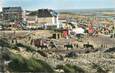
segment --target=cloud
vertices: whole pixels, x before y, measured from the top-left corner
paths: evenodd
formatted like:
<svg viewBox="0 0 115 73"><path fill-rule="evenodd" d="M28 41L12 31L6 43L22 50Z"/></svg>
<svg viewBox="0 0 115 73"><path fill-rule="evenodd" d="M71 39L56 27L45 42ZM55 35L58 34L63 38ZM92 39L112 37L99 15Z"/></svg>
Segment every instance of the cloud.
<svg viewBox="0 0 115 73"><path fill-rule="evenodd" d="M2 11L2 8L4 0L0 0L0 11Z"/></svg>

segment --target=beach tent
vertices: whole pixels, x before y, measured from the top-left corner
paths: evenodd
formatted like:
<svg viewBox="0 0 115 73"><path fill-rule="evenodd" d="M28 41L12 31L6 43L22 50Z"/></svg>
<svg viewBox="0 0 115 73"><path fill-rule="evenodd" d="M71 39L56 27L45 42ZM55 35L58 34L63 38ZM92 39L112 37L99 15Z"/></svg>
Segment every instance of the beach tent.
<svg viewBox="0 0 115 73"><path fill-rule="evenodd" d="M76 34L84 34L85 30L82 28L76 28L71 30L73 31L71 32L74 32Z"/></svg>

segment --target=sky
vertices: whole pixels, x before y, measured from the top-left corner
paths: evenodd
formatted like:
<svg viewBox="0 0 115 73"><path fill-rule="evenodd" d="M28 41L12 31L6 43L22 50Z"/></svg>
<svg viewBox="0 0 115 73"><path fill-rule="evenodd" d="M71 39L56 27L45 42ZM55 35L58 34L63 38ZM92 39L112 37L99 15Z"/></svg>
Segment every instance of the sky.
<svg viewBox="0 0 115 73"><path fill-rule="evenodd" d="M42 8L57 9L93 9L97 8L95 9L100 8L115 8L115 0L0 0L0 11L2 7L10 7L8 6L12 7L13 5L13 7L17 6L21 6L24 10L36 10Z"/></svg>

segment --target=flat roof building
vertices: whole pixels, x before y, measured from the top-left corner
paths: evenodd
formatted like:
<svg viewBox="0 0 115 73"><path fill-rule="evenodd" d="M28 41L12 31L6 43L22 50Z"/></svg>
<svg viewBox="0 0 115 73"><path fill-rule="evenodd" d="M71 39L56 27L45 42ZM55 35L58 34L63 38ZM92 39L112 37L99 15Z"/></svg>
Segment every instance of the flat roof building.
<svg viewBox="0 0 115 73"><path fill-rule="evenodd" d="M3 20L6 20L10 22L19 21L23 20L22 19L22 8L20 7L4 7L2 8L3 14Z"/></svg>

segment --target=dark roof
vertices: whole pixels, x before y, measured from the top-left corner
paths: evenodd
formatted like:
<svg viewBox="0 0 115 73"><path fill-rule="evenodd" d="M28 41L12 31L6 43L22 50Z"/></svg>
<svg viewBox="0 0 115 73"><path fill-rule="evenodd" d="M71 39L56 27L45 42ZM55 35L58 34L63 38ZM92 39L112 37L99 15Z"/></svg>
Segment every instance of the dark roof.
<svg viewBox="0 0 115 73"><path fill-rule="evenodd" d="M39 17L50 17L57 16L57 12L53 11L55 10L47 9L39 9L37 15Z"/></svg>
<svg viewBox="0 0 115 73"><path fill-rule="evenodd" d="M22 8L20 7L4 7L2 8L3 12L7 11L8 12L22 12Z"/></svg>
<svg viewBox="0 0 115 73"><path fill-rule="evenodd" d="M37 15L37 11L32 11L26 16L36 16Z"/></svg>

